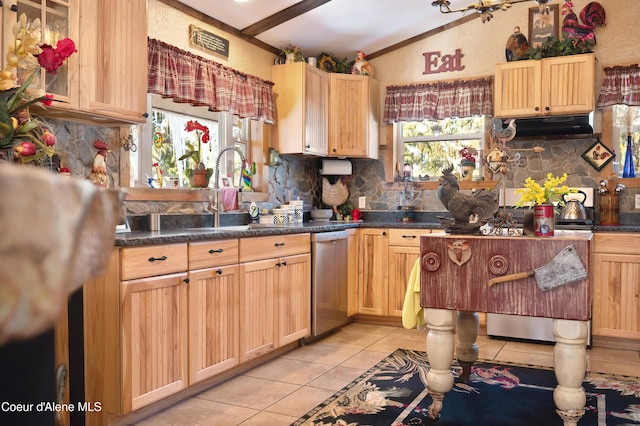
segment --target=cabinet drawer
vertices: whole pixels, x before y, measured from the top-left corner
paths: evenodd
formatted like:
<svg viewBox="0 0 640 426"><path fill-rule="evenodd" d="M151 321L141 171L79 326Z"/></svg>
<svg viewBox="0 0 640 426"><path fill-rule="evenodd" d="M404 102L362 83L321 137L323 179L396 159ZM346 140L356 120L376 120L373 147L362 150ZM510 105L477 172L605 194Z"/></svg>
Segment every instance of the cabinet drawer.
<svg viewBox="0 0 640 426"><path fill-rule="evenodd" d="M125 248L121 250L121 280L126 280L161 275L170 273L186 271L188 263L187 251L187 243L181 244Z"/></svg>
<svg viewBox="0 0 640 426"><path fill-rule="evenodd" d="M434 231L438 232L441 230L435 229L389 229L389 245L394 246L399 246L420 247L420 235L426 234L430 234Z"/></svg>
<svg viewBox="0 0 640 426"><path fill-rule="evenodd" d="M210 241L206 242L189 243L189 269L192 270L238 263L239 255L239 244L236 238L231 240Z"/></svg>
<svg viewBox="0 0 640 426"><path fill-rule="evenodd" d="M240 239L240 263L263 259L276 258L278 257L310 252L310 234L296 234L292 235L272 236Z"/></svg>
<svg viewBox="0 0 640 426"><path fill-rule="evenodd" d="M602 233L594 233L594 252L599 253L635 255L640 254L640 234L628 233L615 233L606 232Z"/></svg>

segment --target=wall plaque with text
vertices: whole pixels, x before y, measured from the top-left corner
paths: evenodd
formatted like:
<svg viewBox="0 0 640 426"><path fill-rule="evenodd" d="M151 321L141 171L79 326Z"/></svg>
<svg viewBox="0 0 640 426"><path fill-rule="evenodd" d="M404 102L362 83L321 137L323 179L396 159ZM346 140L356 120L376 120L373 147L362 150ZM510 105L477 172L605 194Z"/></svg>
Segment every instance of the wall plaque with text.
<svg viewBox="0 0 640 426"><path fill-rule="evenodd" d="M189 42L191 46L198 48L207 52L223 56L227 58L229 54L229 41L223 38L205 30L194 25L189 25Z"/></svg>

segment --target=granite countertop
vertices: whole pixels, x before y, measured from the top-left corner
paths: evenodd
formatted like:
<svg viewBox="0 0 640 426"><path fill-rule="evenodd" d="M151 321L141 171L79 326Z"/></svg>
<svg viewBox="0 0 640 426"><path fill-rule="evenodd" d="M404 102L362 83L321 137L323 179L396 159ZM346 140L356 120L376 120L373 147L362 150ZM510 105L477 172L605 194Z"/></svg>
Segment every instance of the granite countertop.
<svg viewBox="0 0 640 426"><path fill-rule="evenodd" d="M160 244L168 244L184 242L214 240L300 233L309 233L328 232L360 227L365 228L391 228L414 229L443 229L439 222L404 222L397 220L375 220L362 222L335 221L323 222L308 222L292 225L264 225L256 224L245 230L238 230L235 226L218 228L204 227L164 229L157 231L137 231L115 234L115 247L127 247ZM640 233L640 225L593 225L594 233L605 232L613 232Z"/></svg>

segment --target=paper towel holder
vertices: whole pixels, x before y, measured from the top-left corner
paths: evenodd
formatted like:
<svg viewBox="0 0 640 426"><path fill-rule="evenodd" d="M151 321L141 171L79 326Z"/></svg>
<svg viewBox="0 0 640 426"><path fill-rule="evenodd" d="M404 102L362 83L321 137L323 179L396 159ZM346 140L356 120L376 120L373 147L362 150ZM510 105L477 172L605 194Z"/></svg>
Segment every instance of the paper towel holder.
<svg viewBox="0 0 640 426"><path fill-rule="evenodd" d="M352 163L347 159L323 159L320 171L320 175L338 175L342 176L347 175L352 175Z"/></svg>

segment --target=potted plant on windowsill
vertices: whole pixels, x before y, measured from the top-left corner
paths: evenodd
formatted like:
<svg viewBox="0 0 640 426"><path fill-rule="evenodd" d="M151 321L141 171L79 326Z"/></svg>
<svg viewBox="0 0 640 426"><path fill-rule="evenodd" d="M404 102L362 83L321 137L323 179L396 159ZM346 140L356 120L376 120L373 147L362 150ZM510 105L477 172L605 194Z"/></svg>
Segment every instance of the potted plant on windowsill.
<svg viewBox="0 0 640 426"><path fill-rule="evenodd" d="M191 163L195 163L194 168L185 168L185 174L190 181L191 186L197 188L205 188L209 186L209 181L213 173L213 168L207 168L203 162L201 157L202 145L208 143L210 139L209 129L197 121L191 120L185 126L185 131L190 132L194 131L197 139L197 150L191 142L186 142L187 152L180 157L179 160L191 159Z"/></svg>

